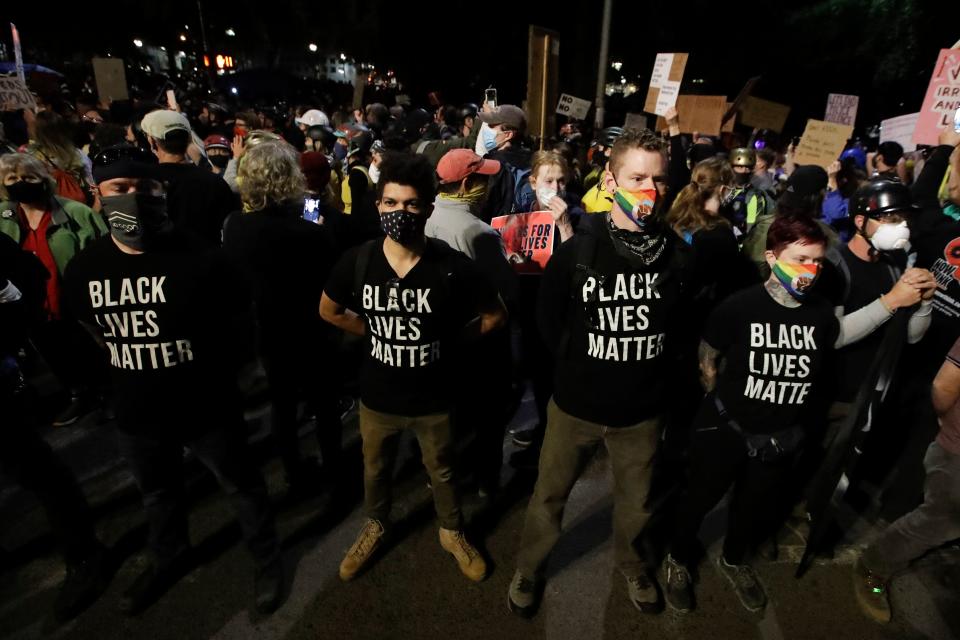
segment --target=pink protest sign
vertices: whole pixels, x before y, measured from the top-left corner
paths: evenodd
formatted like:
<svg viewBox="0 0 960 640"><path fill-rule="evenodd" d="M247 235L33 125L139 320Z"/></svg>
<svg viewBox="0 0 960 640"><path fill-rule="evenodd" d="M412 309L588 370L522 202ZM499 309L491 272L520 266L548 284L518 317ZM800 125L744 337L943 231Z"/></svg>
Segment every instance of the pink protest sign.
<svg viewBox="0 0 960 640"><path fill-rule="evenodd" d="M942 49L940 53L930 81L913 136L913 140L916 144L937 145L939 133L948 126L953 126L955 112L960 106L960 49Z"/></svg>

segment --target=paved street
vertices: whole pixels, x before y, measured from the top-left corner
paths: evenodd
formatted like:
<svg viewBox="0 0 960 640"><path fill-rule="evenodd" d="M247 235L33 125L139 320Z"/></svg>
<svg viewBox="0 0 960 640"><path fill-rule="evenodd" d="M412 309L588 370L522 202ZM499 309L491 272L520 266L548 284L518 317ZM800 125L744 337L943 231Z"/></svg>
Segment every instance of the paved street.
<svg viewBox="0 0 960 640"><path fill-rule="evenodd" d="M191 536L197 550L198 566L146 613L131 619L117 612L120 594L144 565L145 528L133 486L122 465L111 462L110 427L96 427L91 416L80 428L56 432L57 448L88 459L99 456L105 463L86 471L85 488L99 515L98 530L120 564L107 592L93 607L67 626L51 630L47 619L63 570L46 531L45 517L28 496L9 488L0 495L1 545L18 556L7 559L0 581L0 636L13 639L44 637L97 639L126 638L175 639L456 638L581 639L592 638L696 638L827 639L960 638L960 549L943 549L923 559L894 585L895 622L883 628L864 618L854 600L850 584L851 546L842 547L834 559L822 560L801 580L794 579L795 562L802 550L802 529L784 532L779 561L758 564L772 602L762 619L743 610L726 582L707 561L701 566L696 613L643 616L627 600L624 580L612 572L610 475L605 455L598 456L574 491L565 514L565 532L552 558L543 607L531 622L508 614L505 600L531 480L504 465L505 494L496 505L485 505L474 495L467 500L467 514L492 564L492 575L482 584L472 584L460 575L453 559L439 547L425 475L410 455L399 464L394 542L370 570L348 585L337 578L337 566L362 523L358 493L348 509L332 512L329 491L292 505L283 499L282 471L274 458L263 465L278 508L289 594L282 608L266 620L252 613L252 569L230 511L210 478L196 464L187 465L196 502L191 517ZM353 470L346 485L359 488L361 478L355 417L351 416L346 439ZM723 508L712 513L702 532L715 558ZM251 424L263 431L265 411L248 412ZM532 413L528 397L515 422L529 422Z"/></svg>

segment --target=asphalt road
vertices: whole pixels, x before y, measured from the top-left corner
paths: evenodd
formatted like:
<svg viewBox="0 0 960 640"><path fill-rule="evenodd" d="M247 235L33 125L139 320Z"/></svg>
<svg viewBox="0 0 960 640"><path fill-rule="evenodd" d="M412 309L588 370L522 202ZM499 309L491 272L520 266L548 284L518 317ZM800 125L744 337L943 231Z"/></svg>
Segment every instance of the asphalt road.
<svg viewBox="0 0 960 640"><path fill-rule="evenodd" d="M146 532L135 491L123 467L106 461L83 485L97 511L100 537L111 547L118 566L107 593L87 611L65 627L53 628L48 615L63 574L42 514L29 498L10 490L0 493L0 545L11 552L0 575L0 638L156 639L290 639L343 638L490 639L686 638L835 639L960 638L960 548L944 548L923 559L894 583L895 622L883 627L861 615L851 590L851 567L856 548L873 533L868 527L858 532L830 559L821 559L802 580L794 579L795 563L803 548L803 528L795 525L784 532L779 561L756 563L772 601L762 618L743 611L727 583L707 560L700 566L697 612L642 615L627 600L625 582L612 569L610 474L606 458L599 454L574 490L565 514L565 531L551 559L544 602L537 616L528 622L507 612L506 597L531 479L504 466L505 493L492 505L471 494L466 497L465 513L493 569L487 581L474 585L460 574L453 559L440 548L425 476L405 446L408 455L399 466L393 521L397 523L392 543L370 569L349 584L338 579L338 564L363 522L357 492L346 509L334 509L329 489L299 502L285 501L281 469L274 458L263 465L277 508L288 584L285 604L268 619L253 613L253 573L229 507L210 478L196 466L188 466L195 503L189 522L199 564L156 604L138 617L128 618L118 612L119 596L146 563L143 548ZM351 470L340 484L358 489L361 480L355 420L346 431ZM701 534L713 558L725 516L722 505L708 519ZM96 451L110 449L109 427L90 428ZM520 425L532 419L528 401L514 422ZM57 435L76 448L81 437ZM247 416L262 423L263 412Z"/></svg>

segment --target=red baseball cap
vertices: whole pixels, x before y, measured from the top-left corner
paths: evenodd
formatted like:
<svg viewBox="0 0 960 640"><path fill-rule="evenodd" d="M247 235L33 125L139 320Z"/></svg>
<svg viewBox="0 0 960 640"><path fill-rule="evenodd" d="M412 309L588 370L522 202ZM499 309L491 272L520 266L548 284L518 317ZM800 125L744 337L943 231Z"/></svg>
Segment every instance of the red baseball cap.
<svg viewBox="0 0 960 640"><path fill-rule="evenodd" d="M444 155L439 162L436 171L441 184L446 184L460 182L468 176L475 173L482 175L493 175L499 172L501 165L499 161L482 158L469 149L453 149Z"/></svg>

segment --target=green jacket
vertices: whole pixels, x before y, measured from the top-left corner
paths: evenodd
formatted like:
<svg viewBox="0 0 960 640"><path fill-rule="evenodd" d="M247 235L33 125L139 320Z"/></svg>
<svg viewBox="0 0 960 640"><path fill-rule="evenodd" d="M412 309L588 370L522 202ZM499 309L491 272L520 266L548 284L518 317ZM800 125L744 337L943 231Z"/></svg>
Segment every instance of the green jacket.
<svg viewBox="0 0 960 640"><path fill-rule="evenodd" d="M428 140L422 139L410 145L410 149L412 153L425 155L435 168L443 156L452 149L463 148L474 150L476 145L481 125L481 121L477 118L470 134L466 137L454 137L447 140Z"/></svg>
<svg viewBox="0 0 960 640"><path fill-rule="evenodd" d="M765 257L767 234L775 218L775 214L767 214L757 218L756 222L746 235L743 243L742 252L756 265L764 280L769 277L770 269ZM840 242L839 236L833 228L821 220L816 220L828 239L828 249L838 247Z"/></svg>
<svg viewBox="0 0 960 640"><path fill-rule="evenodd" d="M52 219L47 231L47 241L61 276L72 258L94 240L106 234L108 229L102 217L84 204L68 199L55 196L51 213ZM13 201L2 201L0 205L0 231L13 239L18 245L22 245L24 238L24 232L18 212L19 204Z"/></svg>

